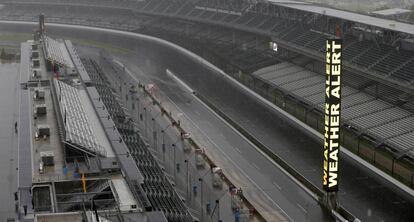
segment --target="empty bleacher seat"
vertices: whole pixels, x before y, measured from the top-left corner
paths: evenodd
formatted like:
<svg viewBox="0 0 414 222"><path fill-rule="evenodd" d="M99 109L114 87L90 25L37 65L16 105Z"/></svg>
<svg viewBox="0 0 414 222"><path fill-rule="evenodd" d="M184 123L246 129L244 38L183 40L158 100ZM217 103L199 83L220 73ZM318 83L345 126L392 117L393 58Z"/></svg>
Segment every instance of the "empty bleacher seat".
<svg viewBox="0 0 414 222"><path fill-rule="evenodd" d="M95 134L90 126L91 124L82 106L78 91L76 88L56 79L54 81L55 87L57 91L58 98L60 98L59 103L60 111L65 122L66 138L67 142L73 143L93 153L100 154L105 156L105 151L103 147L99 145Z"/></svg>

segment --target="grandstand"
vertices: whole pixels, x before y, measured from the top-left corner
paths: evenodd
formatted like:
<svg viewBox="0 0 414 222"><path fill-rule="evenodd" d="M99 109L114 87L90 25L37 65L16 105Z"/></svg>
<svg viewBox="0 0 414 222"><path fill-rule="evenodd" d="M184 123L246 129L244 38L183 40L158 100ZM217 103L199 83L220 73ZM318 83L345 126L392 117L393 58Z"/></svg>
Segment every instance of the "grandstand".
<svg viewBox="0 0 414 222"><path fill-rule="evenodd" d="M291 6L287 3L277 3L269 4L259 3L255 5L241 7L226 1L227 9L235 11L234 7L243 12L239 15L217 10L226 6L220 5L210 5L216 11L206 10L207 4L211 2L200 1L200 3L191 1L177 1L155 0L138 2L132 1L100 1L97 10L83 9L79 6L85 5L97 6L96 2L74 1L70 3L63 1L58 2L52 1L22 1L18 0L5 7L2 14L3 19L19 18L25 20L34 20L38 12L46 11L50 21L58 20L67 23L79 24L84 21L88 24L92 23L99 26L112 26L124 30L123 26L115 26L115 24L124 24L128 27L138 29L147 26L151 28L153 18L148 18L148 14L164 15L175 15L180 18L192 19L190 21L204 22L223 25L227 27L232 26L239 30L247 30L270 37L288 41L290 45L299 46L304 50L319 51L323 50L325 38L334 35L334 30L322 30L318 24L323 21L320 11L308 9L312 17L305 24L297 25L301 22L299 15L295 18L289 18L284 15L278 16L279 11L286 10L305 10L308 4ZM379 41L366 40L358 41L357 30L352 27L343 27L345 44L344 58L349 62L350 68L359 68L376 74L387 79L394 79L404 84L410 84L413 80L409 73L413 64L412 51L397 51L396 42L399 38L398 33L412 35L410 26L399 23L387 25L386 20L361 15L361 25L371 22L375 22L375 29L390 29L389 36L385 36ZM183 33L183 26L176 23L177 21L171 21L171 32ZM358 21L346 19L359 14L347 13L341 17L336 16L331 19L343 19L349 23ZM114 13L108 16L107 7L111 7L123 13ZM49 10L40 3L48 3L53 10ZM354 50L363 45L364 50ZM24 14L26 16L34 16L30 18L20 17ZM125 16L124 20L114 14ZM62 10L75 13L69 15ZM337 11L332 11L329 15L333 16ZM107 15L104 20L101 19L103 15ZM197 23L189 24L197 27ZM133 10L125 13L126 9ZM181 4L179 7L173 4ZM209 36L202 35L208 39ZM69 8L64 4L69 4ZM160 17L158 21L164 18ZM181 29L173 30L181 27Z"/></svg>
<svg viewBox="0 0 414 222"><path fill-rule="evenodd" d="M43 41L45 48L45 53L46 59L54 64L62 66L73 69L74 67L73 63L70 58L67 50L64 44L65 43L59 42L47 36L44 36Z"/></svg>
<svg viewBox="0 0 414 222"><path fill-rule="evenodd" d="M106 151L110 151L110 148L103 148L105 147L99 144L106 140L104 140L104 136L100 137L100 143L92 127L96 124L89 119L88 115L84 109L85 106L81 98L80 92L74 87L56 79L55 78L54 82L59 103L60 111L63 119L65 131L65 143L73 144L75 148L85 149L89 153L96 155L108 156ZM113 153L109 156L114 156Z"/></svg>
<svg viewBox="0 0 414 222"><path fill-rule="evenodd" d="M58 42L44 34L40 38L22 43L22 86L22 91L27 90L33 93L22 94L22 98L30 99L26 104L42 105L48 111L42 115L31 114L29 105L27 114L21 124L26 124L26 130L37 129L35 139L19 132L20 138L26 144L18 147L29 149L20 156L26 158L18 163L26 167L21 167L20 176L25 178L25 188L23 198L16 202L16 210L19 216L27 221L43 220L48 221L62 221L69 215L74 215L85 220L92 210L95 219L88 218L88 221L124 221L131 215L130 221L158 221L191 222L193 218L160 167L131 120L121 107L120 103L114 94L100 67L93 60L81 59L70 41ZM61 65L66 66L69 61L77 73L69 74L48 70L47 63L56 61L63 58ZM36 76L30 75L32 71L30 54L33 47L40 55L45 55L37 67L39 71ZM45 123L49 124L41 133L38 129ZM33 194L25 192L29 189ZM26 214L29 207L29 216ZM30 181L31 185L26 185Z"/></svg>
<svg viewBox="0 0 414 222"><path fill-rule="evenodd" d="M251 73L261 68L283 61L290 61L314 73L323 74L322 62L325 38L334 36L338 30L336 24L343 24L340 30L344 43L344 78L345 84L365 93L353 94L353 98L358 99L359 103L376 99L381 103L386 103L398 110L402 109L412 113L414 106L413 96L414 89L413 85L414 55L410 42L406 40L411 38L414 30L411 25L393 21L292 1L279 1L251 3L247 1L197 1L193 0L179 1L158 0L138 1L76 1L26 0L8 1L4 0L5 7L1 11L0 19L26 20L33 21L39 13L44 12L50 22L89 25L146 33L170 40L197 52L229 73ZM375 118L382 118L384 114L395 109L383 109L380 104L372 103L378 105L376 114L371 117L378 125L364 127L364 118L354 118L344 122L357 129L356 136L364 135L374 139L374 147L386 145L386 149L391 151L393 157L408 157L414 147L396 142L411 135L409 129L399 130L400 135L388 135L384 138L377 138L381 135L374 128L384 125L384 127L411 115L403 114L385 122ZM322 97L316 93L300 100L310 101L320 107ZM269 47L269 42L277 42L279 49L276 54ZM313 80L315 90L319 83L316 76ZM284 90L287 95L296 93ZM201 47L207 44L215 47ZM310 109L316 106L312 103ZM91 6L86 8L81 6Z"/></svg>
<svg viewBox="0 0 414 222"><path fill-rule="evenodd" d="M259 93L317 130L322 130L322 117L324 74L323 68L325 39L339 35L344 39L343 55L344 75L343 102L344 146L379 168L383 170L412 188L414 187L414 129L413 125L414 119L414 46L412 42L414 31L413 25L292 1L261 1L254 3L250 1L154 0L140 1L102 0L86 1L18 0L14 1L0 0L6 6L0 10L0 19L34 21L39 13L45 13L49 22L86 25L123 30L153 35L174 42L199 54ZM129 123L125 123L125 113L117 105L98 66L92 61L84 59L83 64L94 82L118 128L143 173L145 180L143 187L152 206L168 213L170 219L178 221L186 216L183 206L171 189L164 190L165 182L160 171L146 151L142 149L139 139L132 136L133 127ZM268 45L272 42L278 43L278 52L273 51ZM64 63L65 59L54 57L54 61ZM74 66L80 67L76 60ZM162 199L158 192L164 193Z"/></svg>
<svg viewBox="0 0 414 222"><path fill-rule="evenodd" d="M343 118L345 123L375 137L377 140L389 145L389 147L398 147L401 153L406 153L409 157L414 158L414 150L411 148L414 143L414 136L411 135L414 130L414 125L409 124L414 118L413 113L399 107L393 105L352 87L344 86L342 93L343 104L342 102ZM288 62L283 62L276 65L261 69L253 73L255 77L267 83L273 87L276 87L290 93L299 99L303 99L310 107L314 107L323 112L324 104L324 87L325 81L324 76L307 70L301 67ZM400 126L403 122L405 127ZM394 143L398 140L398 144Z"/></svg>
<svg viewBox="0 0 414 222"><path fill-rule="evenodd" d="M144 178L141 185L150 203L146 203L154 208L154 210L164 212L168 220L173 222L192 221L192 217L188 212L186 207L179 197L174 189L167 179L156 161L148 149L146 144L136 132L132 122L128 120L127 115L120 106L109 85L104 74L99 66L95 61L85 58L82 61L90 77L109 113L115 121L115 125L127 146L138 167Z"/></svg>

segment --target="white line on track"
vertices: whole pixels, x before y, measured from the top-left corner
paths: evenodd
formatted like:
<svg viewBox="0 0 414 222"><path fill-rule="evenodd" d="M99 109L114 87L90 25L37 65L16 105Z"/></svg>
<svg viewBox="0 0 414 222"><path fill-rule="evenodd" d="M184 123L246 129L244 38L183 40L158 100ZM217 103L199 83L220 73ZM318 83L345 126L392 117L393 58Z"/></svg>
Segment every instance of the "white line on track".
<svg viewBox="0 0 414 222"><path fill-rule="evenodd" d="M45 23L49 26L61 27L79 29L98 31L117 34L122 35L133 37L138 37L165 44L182 52L197 59L199 62L215 71L222 74L223 76L239 86L266 104L270 106L288 118L295 122L300 124L301 122L291 115L263 98L255 92L230 77L221 70L197 55L169 42L158 38L146 36L141 34L134 33L126 31L122 31L104 28L100 28L87 26L77 25L72 25L52 23ZM358 156L354 154L345 148L341 146L341 152L347 155L358 162L395 185L409 194L409 195L414 196L414 190L403 184L399 181L388 175L369 163ZM7 24L27 24L36 25L36 22L14 21L6 21L2 20L0 23ZM322 138L322 135L317 131L302 123L302 126L317 137Z"/></svg>
<svg viewBox="0 0 414 222"><path fill-rule="evenodd" d="M247 142L253 147L268 160L275 166L277 167L287 176L300 187L314 199L318 201L318 196L310 190L289 173L282 167L271 158L259 148L248 139L236 129L225 120L213 110L197 97L193 95L196 100L197 100L210 111L219 119L223 122L237 134Z"/></svg>
<svg viewBox="0 0 414 222"><path fill-rule="evenodd" d="M187 118L199 131L203 133L208 140L216 147L217 147L220 152L243 174L248 180L256 186L256 188L260 190L268 199L271 202L280 209L280 210L290 221L294 221L273 199L252 179L227 155L203 130L199 128L197 124L195 124L185 113L183 114L187 116ZM194 94L193 97L197 100L214 115L223 122L229 127L237 134L241 137L252 146L259 150L253 143L246 138L226 121L209 107L205 104L197 97ZM280 167L285 173L286 174L287 172L283 170L284 169ZM190 87L189 91L193 92ZM175 76L175 80L179 78ZM169 99L171 102L175 104L174 102ZM180 108L176 105L178 110ZM174 75L171 72L170 75ZM263 152L260 153L264 154ZM181 109L180 112L182 112ZM275 163L274 160L273 163Z"/></svg>
<svg viewBox="0 0 414 222"><path fill-rule="evenodd" d="M220 146L217 145L203 130L199 128L200 127L188 117L186 113L184 113L168 96L167 98L168 100L175 105L179 112L183 114L203 135L221 152L239 171L265 195L268 199L271 202L278 207L283 214L291 221L294 221L273 199L266 193L264 191L261 187L259 187L257 183L255 183L253 179L252 179L234 162L226 153L221 150ZM130 77L137 81L139 80L126 68L125 67L126 73L127 73L131 76ZM213 114L218 115L203 103L195 96L193 95L195 99L199 100L199 102L209 109ZM192 91L190 87L187 88L191 93ZM181 80L174 76L176 80L177 79L182 82ZM218 116L220 119L222 118ZM224 121L224 122L228 124L228 123ZM231 129L235 130L234 128Z"/></svg>
<svg viewBox="0 0 414 222"><path fill-rule="evenodd" d="M304 207L301 207L303 206L299 204L299 203L296 204L306 215L307 211Z"/></svg>
<svg viewBox="0 0 414 222"><path fill-rule="evenodd" d="M253 162L254 163L251 163L252 166L256 168L256 169L260 171L260 167L258 166Z"/></svg>
<svg viewBox="0 0 414 222"><path fill-rule="evenodd" d="M212 69L216 71L233 83L240 87L247 92L260 101L264 104L275 110L286 117L288 119L292 121L296 124L304 128L308 132L322 141L323 139L323 135L309 126L299 120L295 117L264 98L249 88L240 83L236 80L226 74L221 70L211 64L210 64ZM360 164L366 167L381 177L387 180L410 195L414 197L414 190L379 169L363 159L342 146L340 148L341 152L350 157Z"/></svg>
<svg viewBox="0 0 414 222"><path fill-rule="evenodd" d="M274 181L271 183L275 186L280 190L282 189L280 185Z"/></svg>

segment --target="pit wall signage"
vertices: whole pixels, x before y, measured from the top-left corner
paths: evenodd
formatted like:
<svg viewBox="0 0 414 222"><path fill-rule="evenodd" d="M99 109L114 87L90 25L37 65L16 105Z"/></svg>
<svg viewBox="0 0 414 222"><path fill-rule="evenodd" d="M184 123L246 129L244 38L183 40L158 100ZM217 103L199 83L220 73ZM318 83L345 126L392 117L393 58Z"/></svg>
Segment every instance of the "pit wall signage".
<svg viewBox="0 0 414 222"><path fill-rule="evenodd" d="M338 191L338 176L339 166L338 162L339 158L340 136L340 124L341 102L341 63L342 39L328 39L326 42L326 82L325 95L324 118L324 149L323 156L324 154L323 169L323 189L328 192L334 192Z"/></svg>

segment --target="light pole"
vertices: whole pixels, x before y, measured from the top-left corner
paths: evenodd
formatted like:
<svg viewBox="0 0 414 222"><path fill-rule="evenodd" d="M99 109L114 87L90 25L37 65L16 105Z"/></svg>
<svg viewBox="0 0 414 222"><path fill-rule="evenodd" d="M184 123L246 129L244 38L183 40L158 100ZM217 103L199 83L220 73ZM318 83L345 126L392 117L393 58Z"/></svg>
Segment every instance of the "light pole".
<svg viewBox="0 0 414 222"><path fill-rule="evenodd" d="M170 124L168 124L165 128L161 130L162 136L162 146L163 158L163 162L165 162L165 154L166 150L165 145L165 133L167 129L172 125Z"/></svg>
<svg viewBox="0 0 414 222"><path fill-rule="evenodd" d="M148 104L144 104L145 101L142 101L143 103L144 116L145 120L144 124L145 130L145 136L148 140L148 134L147 130L148 132L147 123L147 108L151 105L151 101L150 100ZM142 120L142 113L140 113L140 120ZM151 110L148 111L151 112Z"/></svg>
<svg viewBox="0 0 414 222"><path fill-rule="evenodd" d="M137 99L137 103L138 117L138 121L140 118L140 114L139 116L140 112L140 109L141 105L140 107L141 102L141 98L145 95L139 95L141 96L137 96L136 101ZM138 87L137 92L139 92L140 91L140 87Z"/></svg>
<svg viewBox="0 0 414 222"><path fill-rule="evenodd" d="M188 160L186 159L185 158L184 162L186 165L186 196L187 202L189 198L188 197L189 184L188 171L189 171L188 168Z"/></svg>
<svg viewBox="0 0 414 222"><path fill-rule="evenodd" d="M218 216L217 218L218 222L222 222L222 220L220 218L220 199L224 197L225 196L227 192L224 192L215 202L216 204L211 214L211 218L213 218L213 216L216 210L217 210L217 216Z"/></svg>
<svg viewBox="0 0 414 222"><path fill-rule="evenodd" d="M156 153L158 153L157 140L157 132L155 128L155 121L161 113L159 113L151 119L153 123L152 130L153 128L153 136L152 134L153 140L153 144L156 150Z"/></svg>
<svg viewBox="0 0 414 222"><path fill-rule="evenodd" d="M157 139L157 133L155 129L155 121L156 117L154 117L151 119L153 123L152 130L153 128L153 133L152 137L153 141L153 145L156 151L156 153L158 153L158 149L156 141Z"/></svg>
<svg viewBox="0 0 414 222"><path fill-rule="evenodd" d="M147 130L147 109L146 108L148 107L145 107L143 108L145 115L144 119L145 118L144 126L145 124L145 135L148 139Z"/></svg>
<svg viewBox="0 0 414 222"><path fill-rule="evenodd" d="M201 210L200 208L201 212L201 222L205 221L204 220L203 215L204 215L203 210L203 178L199 178L200 186L200 206Z"/></svg>
<svg viewBox="0 0 414 222"><path fill-rule="evenodd" d="M137 115L138 113L137 119L137 123L140 119L140 101L141 103L139 96L137 99L136 97L137 105Z"/></svg>
<svg viewBox="0 0 414 222"><path fill-rule="evenodd" d="M175 169L179 167L176 167L180 165L176 163L176 145L178 141L181 138L179 137L176 141L172 143L173 155L173 162L174 166L173 164L174 172L174 181L176 184L176 173L177 169Z"/></svg>
<svg viewBox="0 0 414 222"><path fill-rule="evenodd" d="M174 182L176 185L176 154L175 149L176 151L175 146L176 148L175 143L172 144L173 154L173 162L174 178Z"/></svg>
<svg viewBox="0 0 414 222"><path fill-rule="evenodd" d="M220 206L219 202L220 204L219 199L217 199L216 202L217 209L218 221L220 222L221 221L220 218Z"/></svg>
<svg viewBox="0 0 414 222"><path fill-rule="evenodd" d="M166 152L165 147L165 131L163 130L161 130L162 136L162 146L163 158L163 162L165 162L165 150Z"/></svg>
<svg viewBox="0 0 414 222"><path fill-rule="evenodd" d="M145 117L145 123L144 121L145 127L145 135L148 140L148 126L147 128L148 122L147 124L148 120L147 122L148 117L147 112L147 107L151 105L151 103L148 104L144 107L143 108L145 116L144 119ZM148 112L152 112L151 111L150 107Z"/></svg>

